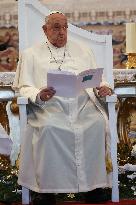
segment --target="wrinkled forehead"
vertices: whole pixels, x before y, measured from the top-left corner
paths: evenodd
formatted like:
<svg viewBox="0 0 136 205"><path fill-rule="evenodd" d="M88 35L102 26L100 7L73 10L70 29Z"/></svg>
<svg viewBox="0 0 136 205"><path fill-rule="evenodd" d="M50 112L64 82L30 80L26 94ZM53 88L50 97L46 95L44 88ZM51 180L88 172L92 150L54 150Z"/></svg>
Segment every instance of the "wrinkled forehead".
<svg viewBox="0 0 136 205"><path fill-rule="evenodd" d="M66 16L60 13L57 13L49 15L48 20L47 24L48 23L49 24L53 24L57 23L62 24L66 24L67 23L67 19Z"/></svg>

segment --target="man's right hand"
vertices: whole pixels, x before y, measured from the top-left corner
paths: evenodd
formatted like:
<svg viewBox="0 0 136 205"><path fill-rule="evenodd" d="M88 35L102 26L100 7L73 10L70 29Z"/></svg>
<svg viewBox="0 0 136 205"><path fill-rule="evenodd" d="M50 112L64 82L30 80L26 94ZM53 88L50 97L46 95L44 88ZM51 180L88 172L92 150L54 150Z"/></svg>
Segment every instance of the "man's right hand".
<svg viewBox="0 0 136 205"><path fill-rule="evenodd" d="M54 88L52 87L48 87L43 89L42 89L39 94L40 99L43 101L47 101L51 99L54 95L56 92Z"/></svg>

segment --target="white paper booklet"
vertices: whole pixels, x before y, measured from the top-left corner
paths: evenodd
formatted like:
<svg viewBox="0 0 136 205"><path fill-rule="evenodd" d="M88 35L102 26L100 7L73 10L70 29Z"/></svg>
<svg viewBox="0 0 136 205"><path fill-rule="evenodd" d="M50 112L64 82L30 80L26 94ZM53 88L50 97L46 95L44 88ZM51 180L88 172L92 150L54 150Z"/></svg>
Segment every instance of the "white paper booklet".
<svg viewBox="0 0 136 205"><path fill-rule="evenodd" d="M50 70L48 71L47 76L47 86L49 87L53 87L56 91L56 96L65 97L70 97L72 98L78 96L81 91L87 88L91 88L98 87L100 84L102 80L102 78L103 68L99 68L95 69L89 69L84 71L77 74L73 72L68 71Z"/></svg>

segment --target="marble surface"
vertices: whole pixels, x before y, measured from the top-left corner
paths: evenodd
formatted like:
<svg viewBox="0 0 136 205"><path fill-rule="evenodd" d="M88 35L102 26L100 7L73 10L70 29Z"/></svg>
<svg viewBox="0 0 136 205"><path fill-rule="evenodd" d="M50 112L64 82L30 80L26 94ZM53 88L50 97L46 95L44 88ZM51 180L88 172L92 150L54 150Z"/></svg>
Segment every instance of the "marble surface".
<svg viewBox="0 0 136 205"><path fill-rule="evenodd" d="M136 84L136 69L114 69L113 71L115 84L117 82L123 82L121 83L125 82L123 83L130 82L135 82Z"/></svg>
<svg viewBox="0 0 136 205"><path fill-rule="evenodd" d="M127 82L125 81L132 82L136 82L136 69L114 69L113 71L115 83L116 81L123 82ZM14 78L15 76L15 72L0 72L0 86L12 85L13 83Z"/></svg>
<svg viewBox="0 0 136 205"><path fill-rule="evenodd" d="M0 86L10 86L14 83L13 82L15 76L15 72L0 72Z"/></svg>

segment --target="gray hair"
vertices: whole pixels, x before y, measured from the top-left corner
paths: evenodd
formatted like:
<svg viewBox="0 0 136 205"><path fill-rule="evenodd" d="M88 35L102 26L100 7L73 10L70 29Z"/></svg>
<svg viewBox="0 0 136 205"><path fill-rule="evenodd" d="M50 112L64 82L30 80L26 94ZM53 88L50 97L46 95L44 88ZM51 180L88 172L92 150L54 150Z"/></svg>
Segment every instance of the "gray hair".
<svg viewBox="0 0 136 205"><path fill-rule="evenodd" d="M53 14L57 14L55 13L62 14L64 15L65 14L59 11L52 11L50 12L49 13L45 18L45 24L47 24L49 20L49 17Z"/></svg>

